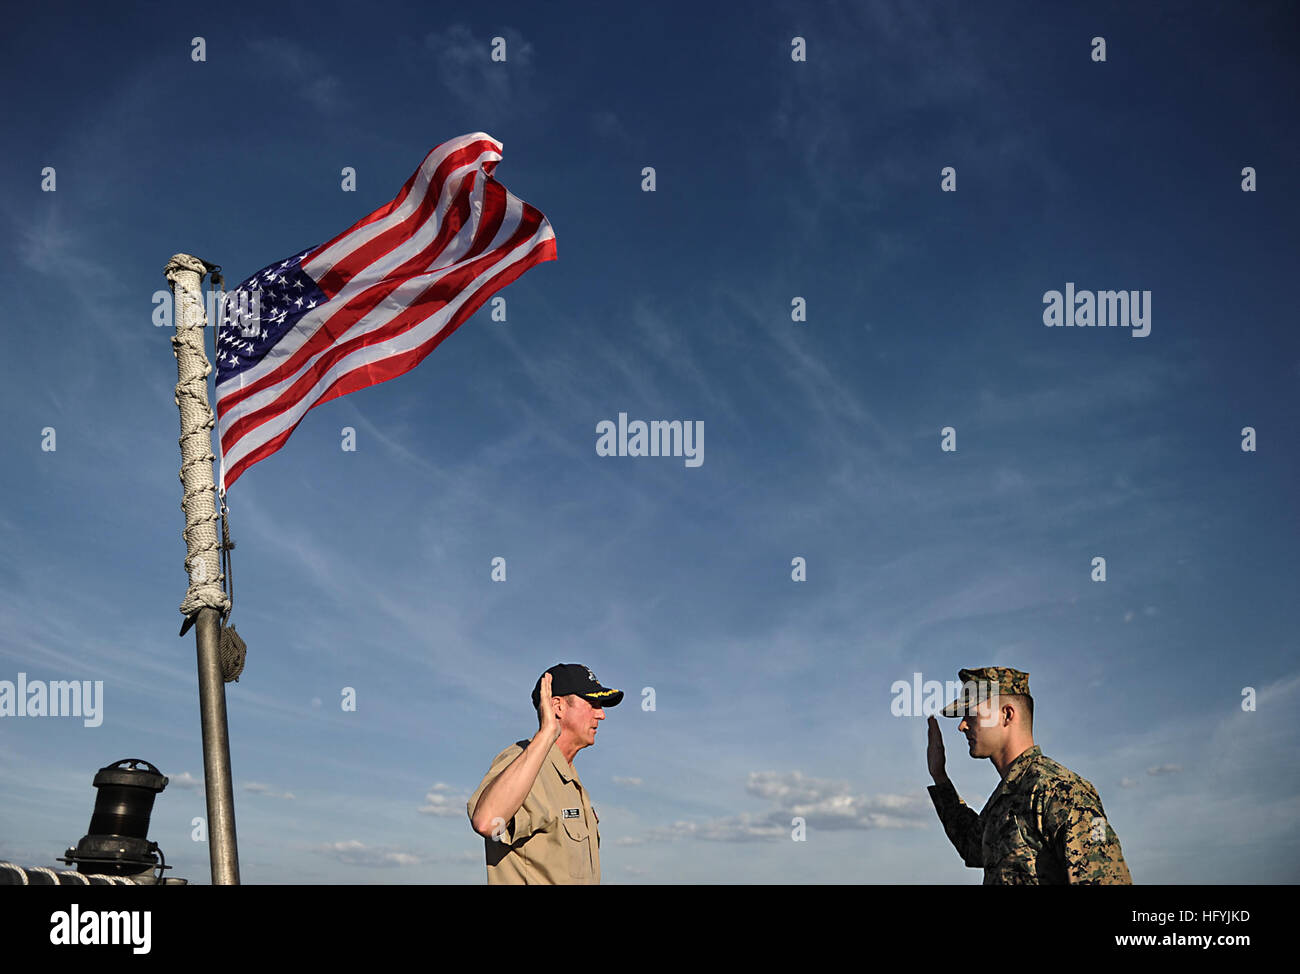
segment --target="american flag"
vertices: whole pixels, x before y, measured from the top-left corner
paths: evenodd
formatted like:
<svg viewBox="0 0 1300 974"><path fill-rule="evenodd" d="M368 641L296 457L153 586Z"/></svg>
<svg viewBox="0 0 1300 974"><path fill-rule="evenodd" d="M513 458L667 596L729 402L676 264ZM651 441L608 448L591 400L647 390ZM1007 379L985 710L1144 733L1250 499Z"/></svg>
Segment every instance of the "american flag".
<svg viewBox="0 0 1300 974"><path fill-rule="evenodd" d="M458 137L433 149L394 199L330 241L263 268L227 295L218 332L216 397L221 458L221 489L228 489L248 467L280 449L309 409L336 397L391 379L412 369L490 297L534 265L557 257L553 229L540 211L509 193L492 175L504 146L483 132Z"/></svg>

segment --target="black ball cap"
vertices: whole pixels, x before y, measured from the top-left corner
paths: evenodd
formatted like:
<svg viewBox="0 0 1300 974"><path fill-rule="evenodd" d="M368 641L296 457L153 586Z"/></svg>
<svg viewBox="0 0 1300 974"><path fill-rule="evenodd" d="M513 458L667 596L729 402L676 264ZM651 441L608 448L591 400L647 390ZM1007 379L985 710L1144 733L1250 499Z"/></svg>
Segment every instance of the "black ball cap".
<svg viewBox="0 0 1300 974"><path fill-rule="evenodd" d="M624 691L603 687L589 667L581 664L564 663L552 666L546 672L552 675L551 694L556 697L574 694L581 697L594 707L604 708L616 706L623 699ZM532 702L535 709L540 705L541 676L539 678L532 692Z"/></svg>

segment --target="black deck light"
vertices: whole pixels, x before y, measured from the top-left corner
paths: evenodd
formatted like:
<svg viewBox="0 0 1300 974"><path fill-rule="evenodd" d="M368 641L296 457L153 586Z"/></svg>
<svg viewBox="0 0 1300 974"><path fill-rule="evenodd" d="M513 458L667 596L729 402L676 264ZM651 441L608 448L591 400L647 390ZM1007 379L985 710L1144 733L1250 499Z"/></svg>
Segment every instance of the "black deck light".
<svg viewBox="0 0 1300 974"><path fill-rule="evenodd" d="M60 861L77 864L78 872L131 877L147 870L166 869L165 858L156 843L149 841L147 835L155 797L166 787L168 780L155 766L141 759L122 759L98 770L92 782L98 791L88 833L78 843L75 849L69 848Z"/></svg>

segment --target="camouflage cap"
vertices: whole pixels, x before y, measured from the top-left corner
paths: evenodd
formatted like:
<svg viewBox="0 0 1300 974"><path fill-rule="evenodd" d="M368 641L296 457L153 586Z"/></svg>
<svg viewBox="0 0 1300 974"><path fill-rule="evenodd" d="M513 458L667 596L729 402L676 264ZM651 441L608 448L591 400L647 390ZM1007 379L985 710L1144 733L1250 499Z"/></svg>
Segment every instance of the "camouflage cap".
<svg viewBox="0 0 1300 974"><path fill-rule="evenodd" d="M976 669L960 669L958 676L962 684L962 690L957 699L942 709L942 716L955 717L965 716L969 709L996 694L1021 695L1030 695L1028 673L1007 667L985 667Z"/></svg>

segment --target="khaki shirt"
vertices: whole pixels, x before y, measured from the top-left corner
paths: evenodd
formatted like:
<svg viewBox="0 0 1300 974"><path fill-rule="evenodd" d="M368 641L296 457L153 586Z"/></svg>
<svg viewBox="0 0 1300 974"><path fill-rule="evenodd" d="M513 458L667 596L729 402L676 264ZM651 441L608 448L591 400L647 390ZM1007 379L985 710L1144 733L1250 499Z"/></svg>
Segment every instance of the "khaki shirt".
<svg viewBox="0 0 1300 974"><path fill-rule="evenodd" d="M961 800L950 781L928 789L945 831L967 866L983 869L985 885L1068 884L1130 884L1132 880L1118 838L1106 817L1095 787L1089 782L1043 754L1037 745L1018 756L1007 769L1007 774L978 814Z"/></svg>
<svg viewBox="0 0 1300 974"><path fill-rule="evenodd" d="M600 876L598 820L585 789L572 766L553 743L522 806L506 824L500 839L484 838L488 884L599 884ZM471 818L480 796L491 781L525 750L528 741L521 741L505 749L494 758L490 768L467 803L467 811Z"/></svg>

